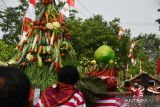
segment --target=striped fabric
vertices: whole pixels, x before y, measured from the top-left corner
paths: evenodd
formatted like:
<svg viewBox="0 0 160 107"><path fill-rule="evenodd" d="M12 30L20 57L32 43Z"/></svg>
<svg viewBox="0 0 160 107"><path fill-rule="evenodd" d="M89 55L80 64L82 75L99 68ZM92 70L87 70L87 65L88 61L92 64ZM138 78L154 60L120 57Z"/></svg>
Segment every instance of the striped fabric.
<svg viewBox="0 0 160 107"><path fill-rule="evenodd" d="M125 103L123 99L119 98L98 98L97 97L96 102L94 106L95 107L128 107L130 106L126 104L128 103Z"/></svg>
<svg viewBox="0 0 160 107"><path fill-rule="evenodd" d="M134 92L134 96L143 97L143 90L140 89L142 88L137 88L136 90L134 87L130 89Z"/></svg>
<svg viewBox="0 0 160 107"><path fill-rule="evenodd" d="M31 89L30 94L30 99L29 97L30 103L31 101L34 106L37 104L37 103L40 97L40 89L36 88L37 89Z"/></svg>
<svg viewBox="0 0 160 107"><path fill-rule="evenodd" d="M134 89L136 88L131 88L131 89L134 93L133 98L136 99L135 106L138 107L143 107L142 104L143 102L141 100L143 97L143 93L141 89L142 88Z"/></svg>
<svg viewBox="0 0 160 107"><path fill-rule="evenodd" d="M26 36L28 29L28 23L31 21L35 21L36 17L35 12L36 4L36 0L29 0L29 5L26 12L23 22L23 33L21 37L20 36L20 41L18 45L21 46L24 41L26 40Z"/></svg>
<svg viewBox="0 0 160 107"><path fill-rule="evenodd" d="M75 93L71 99L67 102L62 105L56 107L86 107L86 106L83 94L80 92L76 92L78 93ZM41 103L41 99L39 99L38 104L37 102L36 107L44 107L42 101Z"/></svg>

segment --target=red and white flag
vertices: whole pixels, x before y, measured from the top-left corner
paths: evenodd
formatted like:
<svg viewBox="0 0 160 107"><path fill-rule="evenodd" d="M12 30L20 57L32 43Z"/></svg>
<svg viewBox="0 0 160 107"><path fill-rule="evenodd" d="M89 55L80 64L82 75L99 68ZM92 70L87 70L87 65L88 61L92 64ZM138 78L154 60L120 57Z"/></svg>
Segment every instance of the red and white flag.
<svg viewBox="0 0 160 107"><path fill-rule="evenodd" d="M34 21L35 21L36 17L35 12L36 4L36 0L29 0L29 5L26 12L23 22L23 33L20 38L20 41L18 45L21 46L24 41L25 41L27 36L26 35L29 28L28 27L29 22Z"/></svg>
<svg viewBox="0 0 160 107"><path fill-rule="evenodd" d="M119 27L118 40L121 40L123 35L124 30L122 26Z"/></svg>
<svg viewBox="0 0 160 107"><path fill-rule="evenodd" d="M67 4L68 3L70 7L74 7L75 5L75 0L67 0Z"/></svg>
<svg viewBox="0 0 160 107"><path fill-rule="evenodd" d="M69 5L66 0L61 1L65 4L64 5L61 10L60 13L60 21L63 22L64 22L64 16L69 17Z"/></svg>
<svg viewBox="0 0 160 107"><path fill-rule="evenodd" d="M61 2L65 3L64 4L63 8L60 10L60 21L63 22L64 22L64 16L69 17L70 13L69 12L70 8L72 8L76 5L75 4L74 0L62 0Z"/></svg>
<svg viewBox="0 0 160 107"><path fill-rule="evenodd" d="M133 50L136 44L136 42L134 40L131 45L128 57L131 58L131 62L134 66L136 64L136 60L133 54Z"/></svg>
<svg viewBox="0 0 160 107"><path fill-rule="evenodd" d="M63 24L64 20L64 16L69 17L69 3L68 5L67 0L63 0L60 2L64 3L64 5L60 11L60 20Z"/></svg>

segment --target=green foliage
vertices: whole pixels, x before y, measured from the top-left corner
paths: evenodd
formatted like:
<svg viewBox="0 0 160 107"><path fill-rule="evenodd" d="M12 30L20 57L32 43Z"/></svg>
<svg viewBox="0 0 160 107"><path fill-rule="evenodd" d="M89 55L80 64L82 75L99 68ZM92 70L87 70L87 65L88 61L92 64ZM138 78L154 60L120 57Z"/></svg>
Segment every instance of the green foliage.
<svg viewBox="0 0 160 107"><path fill-rule="evenodd" d="M160 49L159 51L160 45L160 37L159 39L158 35L154 34L142 34L140 35L136 38L135 39L137 42L137 47L136 45L137 48L135 49L144 51L144 54L146 54L150 60L154 60L157 59L157 58L160 54Z"/></svg>
<svg viewBox="0 0 160 107"><path fill-rule="evenodd" d="M18 34L19 36L21 33L22 24L22 20L24 15L25 7L24 5L20 5L16 7L9 7L3 11L1 9L0 12L0 20L1 18L0 25L1 29L5 34L3 36L3 40L8 43L13 44L17 43L19 40ZM14 19L13 17L14 15Z"/></svg>
<svg viewBox="0 0 160 107"><path fill-rule="evenodd" d="M46 66L48 65L41 67L43 68L39 68L36 63L35 64L31 64L27 65L28 66L22 69L25 71L29 78L32 84L33 85L31 86L36 88L37 87L43 90L44 89L49 86L50 86L54 83L55 83L57 79L56 80L57 76L56 78L56 72L49 72L49 67L51 66Z"/></svg>
<svg viewBox="0 0 160 107"><path fill-rule="evenodd" d="M71 41L73 44L74 49L75 49L77 54L77 58L80 59L83 57L85 57L91 60L93 59L94 55L94 53L98 47L104 44L111 46L111 48L115 51L116 55L116 60L118 64L117 66L121 69L124 69L124 67L126 63L128 60L127 56L129 51L129 48L130 32L129 30L126 30L122 39L123 40L118 40L117 37L119 29L119 21L121 21L117 18L116 18L110 22L106 22L101 15L96 15L92 17L83 21L80 18L76 19L70 18L66 20L66 24L69 29L71 33Z"/></svg>
<svg viewBox="0 0 160 107"><path fill-rule="evenodd" d="M0 40L0 61L4 61L4 62L9 60L10 59L16 54L15 47L14 45L10 45L5 43L4 41Z"/></svg>
<svg viewBox="0 0 160 107"><path fill-rule="evenodd" d="M20 0L21 4L15 7L9 7L3 10L0 10L0 17L1 21L0 22L0 26L3 33L4 31L3 39L6 43L11 44L17 44L19 41L19 35L23 34L22 33L22 28L23 18L25 14L25 12L27 8L28 4L27 0ZM36 10L37 12L40 7L39 4L39 1L36 6L37 6L37 10Z"/></svg>
<svg viewBox="0 0 160 107"><path fill-rule="evenodd" d="M79 88L84 94L85 92L85 98L87 105L87 107L92 107L94 103L94 100L98 94L104 95L104 93L105 95L107 91L105 90L107 89L105 83L105 82L100 79L96 77L82 77L76 86L77 86L78 90Z"/></svg>
<svg viewBox="0 0 160 107"><path fill-rule="evenodd" d="M133 51L134 54L137 60L137 64L134 66L132 68L134 74L133 75L137 74L138 72L139 74L139 64L141 59L142 63L142 70L150 74L155 75L156 69L156 65L157 59L160 55L160 49L159 51L160 45L160 37L159 39L158 35L154 34L141 34L137 37L133 39L136 40L136 45L134 50Z"/></svg>

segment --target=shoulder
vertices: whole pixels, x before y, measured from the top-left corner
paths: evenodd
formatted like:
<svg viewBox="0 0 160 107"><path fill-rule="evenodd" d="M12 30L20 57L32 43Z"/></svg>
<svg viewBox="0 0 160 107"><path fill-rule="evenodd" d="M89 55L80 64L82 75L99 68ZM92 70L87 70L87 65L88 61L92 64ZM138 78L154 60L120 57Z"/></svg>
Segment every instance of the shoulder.
<svg viewBox="0 0 160 107"><path fill-rule="evenodd" d="M78 101L79 102L84 102L84 96L82 92L78 91L79 92L74 93L72 98Z"/></svg>
<svg viewBox="0 0 160 107"><path fill-rule="evenodd" d="M57 89L52 87L47 87L49 88L44 89L41 94L41 96L45 95L50 96L50 94L58 92L57 91Z"/></svg>
<svg viewBox="0 0 160 107"><path fill-rule="evenodd" d="M78 92L74 93L71 99L62 105L57 107L65 107L63 106L68 107L86 107L85 102L83 95L79 90Z"/></svg>

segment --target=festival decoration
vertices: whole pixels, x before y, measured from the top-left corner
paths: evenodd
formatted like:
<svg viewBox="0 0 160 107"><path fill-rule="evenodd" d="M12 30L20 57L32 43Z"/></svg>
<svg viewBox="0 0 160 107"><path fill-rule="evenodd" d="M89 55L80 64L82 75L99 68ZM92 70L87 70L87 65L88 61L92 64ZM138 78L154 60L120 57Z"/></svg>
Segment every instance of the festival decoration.
<svg viewBox="0 0 160 107"><path fill-rule="evenodd" d="M136 63L136 62L135 58L133 54L133 50L136 44L136 42L134 40L131 45L128 57L131 58L131 62L134 66Z"/></svg>
<svg viewBox="0 0 160 107"><path fill-rule="evenodd" d="M106 45L103 45L99 47L95 52L94 57L96 61L96 62L105 64L109 63L112 64L114 62L115 58L115 54L112 48Z"/></svg>
<svg viewBox="0 0 160 107"><path fill-rule="evenodd" d="M75 5L75 0L67 0L68 3L70 7L74 7Z"/></svg>
<svg viewBox="0 0 160 107"><path fill-rule="evenodd" d="M20 37L20 41L18 45L19 48L21 46L23 42L26 42L26 35L29 28L28 24L32 21L35 21L36 16L35 13L36 4L36 0L29 0L29 5L26 12L25 16L23 20L23 28L22 35Z"/></svg>
<svg viewBox="0 0 160 107"><path fill-rule="evenodd" d="M64 3L64 5L60 11L60 20L63 24L64 22L64 16L69 17L70 13L68 12L70 12L70 8L73 8L75 4L74 0L61 0L62 3ZM58 4L58 3L57 2L57 4Z"/></svg>
<svg viewBox="0 0 160 107"><path fill-rule="evenodd" d="M62 23L61 24L59 10L58 12L55 8L55 4L53 2L53 0L41 0L41 9L39 15L37 16L35 21L32 20L29 24L28 22L28 29L26 35L26 42L23 41L21 45L18 45L20 52L22 54L18 55L17 60L18 64L23 65L27 64L28 63L37 62L38 66L41 67L45 64L50 64L50 70L58 70L61 66L62 68L62 58L68 53L66 52L70 52L70 54L75 55L75 53L69 41L70 35L70 34L64 23Z"/></svg>

